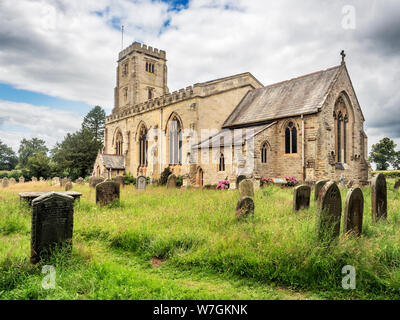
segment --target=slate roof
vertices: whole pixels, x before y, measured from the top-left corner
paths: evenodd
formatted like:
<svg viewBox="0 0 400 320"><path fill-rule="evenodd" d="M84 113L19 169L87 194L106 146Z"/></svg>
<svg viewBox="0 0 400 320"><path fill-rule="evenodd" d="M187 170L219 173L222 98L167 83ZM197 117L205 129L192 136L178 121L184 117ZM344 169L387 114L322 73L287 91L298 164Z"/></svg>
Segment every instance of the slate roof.
<svg viewBox="0 0 400 320"><path fill-rule="evenodd" d="M206 139L201 142L197 144L192 146L192 148L208 148L210 147L217 148L225 146L241 146L246 140L250 139L262 131L274 124L275 123L271 121L265 124L254 126L247 127L242 129L223 129L219 132L213 136L208 139Z"/></svg>
<svg viewBox="0 0 400 320"><path fill-rule="evenodd" d="M104 164L107 169L125 169L125 165L124 156L112 155L101 154L103 161Z"/></svg>
<svg viewBox="0 0 400 320"><path fill-rule="evenodd" d="M330 88L342 66L337 66L332 68L285 81L261 88L253 90L248 92L224 123L223 128L242 126L248 124L254 124L281 118L296 116L303 114L317 113L322 106L326 98Z"/></svg>

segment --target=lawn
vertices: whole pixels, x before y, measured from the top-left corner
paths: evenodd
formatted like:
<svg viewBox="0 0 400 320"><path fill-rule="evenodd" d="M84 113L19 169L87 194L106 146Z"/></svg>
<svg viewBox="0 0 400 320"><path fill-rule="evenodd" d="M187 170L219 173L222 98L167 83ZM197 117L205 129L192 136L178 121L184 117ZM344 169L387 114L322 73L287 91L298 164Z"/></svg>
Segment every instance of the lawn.
<svg viewBox="0 0 400 320"><path fill-rule="evenodd" d="M20 204L18 193L28 191L61 191L61 187L51 187L45 182L18 184L0 190L0 299L218 299L398 299L400 291L400 193L393 190L394 180L388 180L388 222L371 223L371 209L370 188L363 188L365 203L363 233L361 237L341 235L337 241L329 244L318 242L316 231L316 204L312 195L310 209L295 213L292 209L293 190L271 186L255 191L255 216L241 221L235 218L235 208L239 195L237 190L224 191L189 189L168 189L149 186L145 192L136 190L130 185L122 189L120 204L102 208L95 204L95 191L87 186L74 186L74 190L83 193L82 201L75 203L73 247L72 256L61 252L53 254L51 260L35 265L30 264L30 245L31 211L28 205ZM54 265L56 272L56 289L42 289L42 268L45 264ZM354 266L356 271L356 290L342 289L342 268L346 265ZM347 189L342 189L343 208Z"/></svg>

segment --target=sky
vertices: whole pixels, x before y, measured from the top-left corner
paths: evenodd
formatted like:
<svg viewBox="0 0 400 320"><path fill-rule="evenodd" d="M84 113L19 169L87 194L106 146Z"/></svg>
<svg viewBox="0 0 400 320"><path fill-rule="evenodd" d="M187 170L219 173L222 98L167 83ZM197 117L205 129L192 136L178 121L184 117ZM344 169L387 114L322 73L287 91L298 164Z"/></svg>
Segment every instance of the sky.
<svg viewBox="0 0 400 320"><path fill-rule="evenodd" d="M182 1L118 0L0 0L0 140L17 151L22 138L42 138L51 147L68 133L79 129L84 116L96 105L104 107L107 114L111 113L116 76L116 61L120 50L136 41L167 51L168 64L168 87L172 91L197 83L244 72L250 72L265 85L285 80L338 65L341 61L340 50L346 51L346 63L365 118L365 130L369 139L369 147L386 136L396 141L400 151L400 0L279 0L186 0ZM120 30L123 24L125 32L123 44Z"/></svg>

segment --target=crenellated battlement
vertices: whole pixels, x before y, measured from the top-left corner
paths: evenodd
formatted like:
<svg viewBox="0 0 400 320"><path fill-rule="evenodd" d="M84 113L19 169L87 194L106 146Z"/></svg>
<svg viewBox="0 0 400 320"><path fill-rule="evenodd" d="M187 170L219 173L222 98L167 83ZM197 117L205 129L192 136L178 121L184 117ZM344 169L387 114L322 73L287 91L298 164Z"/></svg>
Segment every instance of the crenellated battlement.
<svg viewBox="0 0 400 320"><path fill-rule="evenodd" d="M194 93L194 90L192 86L188 86L188 87L180 89L171 93L166 94L146 101L123 109L118 112L112 114L106 118L106 123L130 116L138 114L155 109L166 106L170 104L185 100L193 97Z"/></svg>
<svg viewBox="0 0 400 320"><path fill-rule="evenodd" d="M131 53L135 51L139 52L160 58L165 60L166 58L166 53L164 50L160 50L135 41L128 47L123 50L119 53L119 60L121 60Z"/></svg>

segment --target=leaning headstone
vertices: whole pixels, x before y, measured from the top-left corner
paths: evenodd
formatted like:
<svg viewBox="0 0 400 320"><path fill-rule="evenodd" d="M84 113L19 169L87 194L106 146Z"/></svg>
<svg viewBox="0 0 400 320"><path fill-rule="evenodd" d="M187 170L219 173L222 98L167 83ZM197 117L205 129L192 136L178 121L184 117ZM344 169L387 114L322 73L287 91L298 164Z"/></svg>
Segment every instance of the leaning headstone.
<svg viewBox="0 0 400 320"><path fill-rule="evenodd" d="M70 181L66 183L65 186L65 191L70 191L73 187L72 181L71 183Z"/></svg>
<svg viewBox="0 0 400 320"><path fill-rule="evenodd" d="M238 202L236 208L236 212L235 214L237 218L245 218L249 216L253 216L255 207L253 199L250 197L242 197Z"/></svg>
<svg viewBox="0 0 400 320"><path fill-rule="evenodd" d="M122 187L124 187L124 178L121 176L116 176L114 179L114 181L120 185Z"/></svg>
<svg viewBox="0 0 400 320"><path fill-rule="evenodd" d="M16 182L15 178L11 178L9 181L10 186L11 185L15 185L16 183Z"/></svg>
<svg viewBox="0 0 400 320"><path fill-rule="evenodd" d="M242 175L239 175L236 179L236 188L240 188L239 187L241 181L246 179L246 176Z"/></svg>
<svg viewBox="0 0 400 320"><path fill-rule="evenodd" d="M313 200L318 201L319 194L323 186L328 182L330 181L328 180L321 180L317 182L315 186L314 195L315 199Z"/></svg>
<svg viewBox="0 0 400 320"><path fill-rule="evenodd" d="M19 183L25 183L25 179L22 175L19 179Z"/></svg>
<svg viewBox="0 0 400 320"><path fill-rule="evenodd" d="M33 182L37 182L37 178L36 177L32 177L31 180Z"/></svg>
<svg viewBox="0 0 400 320"><path fill-rule="evenodd" d="M293 202L293 206L295 211L298 211L302 209L307 209L310 207L311 187L306 185L302 185L295 187L294 191Z"/></svg>
<svg viewBox="0 0 400 320"><path fill-rule="evenodd" d="M249 179L243 179L239 184L239 190L240 196L241 198L246 197L254 198L254 186L253 182Z"/></svg>
<svg viewBox="0 0 400 320"><path fill-rule="evenodd" d="M32 217L31 240L31 263L37 263L42 258L49 254L49 252L57 246L66 244L68 247L72 247L73 223L73 217L74 199L70 196L52 192L53 193L47 193L39 197L32 201Z"/></svg>
<svg viewBox="0 0 400 320"><path fill-rule="evenodd" d="M342 205L340 190L334 181L330 181L325 184L321 190L320 195L318 199L318 224L317 222L318 235L320 239L329 239L338 238L340 231L340 225L341 221Z"/></svg>
<svg viewBox="0 0 400 320"><path fill-rule="evenodd" d="M7 177L5 177L4 179L3 177L2 183L2 187L5 188L9 186L9 181Z"/></svg>
<svg viewBox="0 0 400 320"><path fill-rule="evenodd" d="M92 176L91 178L90 176L89 182L89 186L93 188L95 188L97 184L101 183L105 181L105 179L101 177Z"/></svg>
<svg viewBox="0 0 400 320"><path fill-rule="evenodd" d="M364 205L364 199L362 191L360 188L352 188L348 193L346 197L344 214L343 233L346 234L352 232L360 237L362 230L363 217Z"/></svg>
<svg viewBox="0 0 400 320"><path fill-rule="evenodd" d="M112 201L119 200L120 196L120 186L118 183L111 181L105 181L107 182L103 182L96 185L96 203L98 203L101 205L106 205L112 202Z"/></svg>
<svg viewBox="0 0 400 320"><path fill-rule="evenodd" d="M176 188L177 180L177 178L175 174L170 174L168 177L166 187L169 188Z"/></svg>
<svg viewBox="0 0 400 320"><path fill-rule="evenodd" d="M395 190L398 190L400 187L400 179L396 181L394 187Z"/></svg>
<svg viewBox="0 0 400 320"><path fill-rule="evenodd" d="M146 188L146 177L144 176L138 176L136 180L136 189L141 190L145 190Z"/></svg>
<svg viewBox="0 0 400 320"><path fill-rule="evenodd" d="M381 173L380 173L372 179L371 195L372 219L373 222L377 222L382 219L385 220L387 219L387 189L386 180L385 176Z"/></svg>

